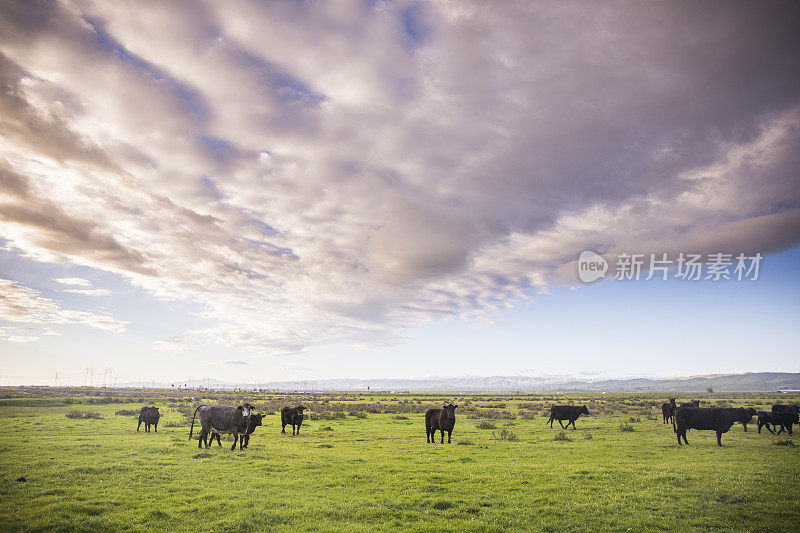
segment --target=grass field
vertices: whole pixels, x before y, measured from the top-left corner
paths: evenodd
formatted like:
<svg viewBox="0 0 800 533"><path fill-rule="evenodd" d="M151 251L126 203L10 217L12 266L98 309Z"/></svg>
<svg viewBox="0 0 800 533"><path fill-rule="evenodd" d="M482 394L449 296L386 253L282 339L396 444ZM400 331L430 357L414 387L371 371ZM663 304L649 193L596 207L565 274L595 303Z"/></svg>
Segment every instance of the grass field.
<svg viewBox="0 0 800 533"><path fill-rule="evenodd" d="M672 428L661 423L661 395L426 396L227 394L186 391L49 391L45 389L0 389L0 531L50 531L179 530L183 531L334 530L495 531L518 530L661 530L800 531L800 448L783 435L757 434L754 423L746 434L738 423L723 438L724 447L717 448L713 432L689 431L690 446L678 447ZM204 451L188 438L187 413L201 401L228 404L247 399L268 415L245 451L230 451L231 441ZM450 400L460 405L452 444L426 445L423 412ZM592 416L579 418L576 429L563 432L568 440L554 440L562 429L546 427L543 412L551 403L587 403ZM680 401L699 397L710 405L769 407L776 400L798 403L798 398L765 394L723 394L678 396ZM310 408L300 436L280 433L279 406L301 403ZM114 413L146 405L158 405L163 415L157 433L136 432L137 416ZM99 413L102 418L66 418L71 411ZM503 429L514 440L500 440Z"/></svg>

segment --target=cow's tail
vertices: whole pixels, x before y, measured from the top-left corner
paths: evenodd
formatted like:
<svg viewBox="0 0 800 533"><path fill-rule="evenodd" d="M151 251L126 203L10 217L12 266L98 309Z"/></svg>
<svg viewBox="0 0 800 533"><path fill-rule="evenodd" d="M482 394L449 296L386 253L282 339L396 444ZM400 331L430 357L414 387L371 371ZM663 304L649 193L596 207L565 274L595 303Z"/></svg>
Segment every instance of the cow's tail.
<svg viewBox="0 0 800 533"><path fill-rule="evenodd" d="M196 414L199 409L202 405L199 405L195 410L194 414L193 415L190 430L189 439L193 438L192 437L193 431L193 427Z"/></svg>
<svg viewBox="0 0 800 533"><path fill-rule="evenodd" d="M677 433L676 423L675 421L676 417L676 413L677 409L674 409L672 415L672 424L674 433Z"/></svg>

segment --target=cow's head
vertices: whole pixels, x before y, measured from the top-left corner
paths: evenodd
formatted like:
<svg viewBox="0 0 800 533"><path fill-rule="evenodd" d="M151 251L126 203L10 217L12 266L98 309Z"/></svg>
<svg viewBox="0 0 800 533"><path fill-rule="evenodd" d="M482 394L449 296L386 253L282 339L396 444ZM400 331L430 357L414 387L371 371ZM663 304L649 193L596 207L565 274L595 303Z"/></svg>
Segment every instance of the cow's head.
<svg viewBox="0 0 800 533"><path fill-rule="evenodd" d="M295 408L301 420L302 418L303 420L303 412L305 408L304 406L300 405Z"/></svg>
<svg viewBox="0 0 800 533"><path fill-rule="evenodd" d="M261 426L262 424L262 420L264 416L263 414L255 414L250 417L250 426L253 427Z"/></svg>
<svg viewBox="0 0 800 533"><path fill-rule="evenodd" d="M154 406L150 408L152 410L150 411L154 411L156 414L160 414L159 412L159 408Z"/></svg>
<svg viewBox="0 0 800 533"><path fill-rule="evenodd" d="M753 416L758 414L757 410L751 407L746 409L747 414L751 415Z"/></svg>
<svg viewBox="0 0 800 533"><path fill-rule="evenodd" d="M455 418L455 414L454 412L458 405L448 404L443 406L443 408L447 413L449 418Z"/></svg>
<svg viewBox="0 0 800 533"><path fill-rule="evenodd" d="M670 405L674 408L676 405L676 399L674 398L669 398L669 401Z"/></svg>
<svg viewBox="0 0 800 533"><path fill-rule="evenodd" d="M248 403L244 403L243 405L237 407L238 410L242 412L242 417L246 418L250 417L253 409L253 406Z"/></svg>
<svg viewBox="0 0 800 533"><path fill-rule="evenodd" d="M586 405L582 405L584 406L581 406L581 409L579 413L580 414L590 415Z"/></svg>

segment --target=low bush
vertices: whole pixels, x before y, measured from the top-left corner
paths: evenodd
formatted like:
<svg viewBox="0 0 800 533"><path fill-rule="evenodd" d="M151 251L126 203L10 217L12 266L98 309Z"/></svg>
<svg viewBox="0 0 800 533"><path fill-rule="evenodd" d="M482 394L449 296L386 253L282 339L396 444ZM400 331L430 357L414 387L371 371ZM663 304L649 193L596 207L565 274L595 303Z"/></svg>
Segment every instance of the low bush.
<svg viewBox="0 0 800 533"><path fill-rule="evenodd" d="M620 431L627 432L633 432L636 430L635 429L631 424L627 423L623 423L619 426Z"/></svg>
<svg viewBox="0 0 800 533"><path fill-rule="evenodd" d="M496 425L494 423L487 421L482 421L476 425L477 430L478 429L496 429Z"/></svg>
<svg viewBox="0 0 800 533"><path fill-rule="evenodd" d="M557 441L564 442L572 441L572 438L566 435L566 433L562 430L554 436L553 440Z"/></svg>
<svg viewBox="0 0 800 533"><path fill-rule="evenodd" d="M128 416L134 415L138 415L140 411L141 410L129 409L120 409L115 412L115 415Z"/></svg>
<svg viewBox="0 0 800 533"><path fill-rule="evenodd" d="M65 417L72 419L101 419L103 418L100 413L94 412L84 411L80 411L74 410L66 413Z"/></svg>
<svg viewBox="0 0 800 533"><path fill-rule="evenodd" d="M512 430L502 429L496 436L493 431L492 436L499 441L519 441L518 437Z"/></svg>

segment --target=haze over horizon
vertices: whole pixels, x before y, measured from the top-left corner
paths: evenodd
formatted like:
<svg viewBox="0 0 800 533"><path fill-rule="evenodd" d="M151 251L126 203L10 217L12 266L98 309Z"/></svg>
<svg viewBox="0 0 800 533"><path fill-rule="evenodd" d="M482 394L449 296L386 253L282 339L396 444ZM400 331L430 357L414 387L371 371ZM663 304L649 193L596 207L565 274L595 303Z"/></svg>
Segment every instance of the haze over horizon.
<svg viewBox="0 0 800 533"><path fill-rule="evenodd" d="M77 385L91 367L96 382L109 368L120 382L198 377L240 382L338 378L528 375L680 376L758 371L800 372L800 31L800 4L791 2L517 3L383 1L313 2L110 2L66 0L0 3L0 383L54 384L57 374ZM731 279L678 280L675 267L648 280L612 280L618 254L667 254L672 261L682 253L731 254ZM605 280L581 284L575 261L587 249L613 261ZM763 257L753 279L735 279L736 255Z"/></svg>

